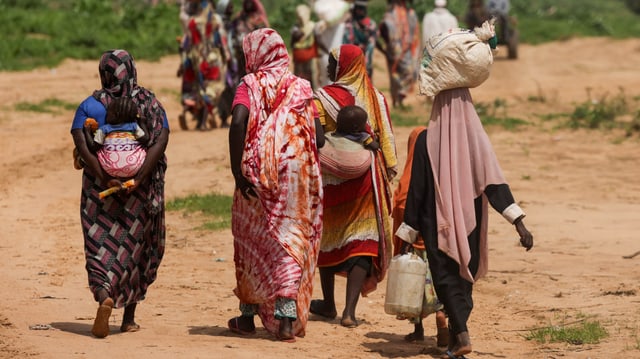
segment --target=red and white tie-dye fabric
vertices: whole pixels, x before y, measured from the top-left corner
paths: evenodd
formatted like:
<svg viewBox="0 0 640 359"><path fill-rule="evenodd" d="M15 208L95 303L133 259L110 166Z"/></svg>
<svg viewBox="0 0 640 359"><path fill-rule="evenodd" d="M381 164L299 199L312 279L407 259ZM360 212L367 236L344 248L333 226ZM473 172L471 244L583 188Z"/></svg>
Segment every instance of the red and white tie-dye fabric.
<svg viewBox="0 0 640 359"><path fill-rule="evenodd" d="M273 317L276 297L296 299L298 317L294 324L295 335L304 335L313 287L313 280L322 228L322 184L316 144L312 102L312 90L309 82L289 73L289 59L283 39L273 29L259 29L247 35L243 43L248 73L243 80L248 88L250 100L249 116L242 162L242 173L254 186L259 199L246 200L237 190L234 196L232 227L234 238L237 286L235 293L243 303L260 304L260 316L266 329L273 333L277 333L279 322Z"/></svg>

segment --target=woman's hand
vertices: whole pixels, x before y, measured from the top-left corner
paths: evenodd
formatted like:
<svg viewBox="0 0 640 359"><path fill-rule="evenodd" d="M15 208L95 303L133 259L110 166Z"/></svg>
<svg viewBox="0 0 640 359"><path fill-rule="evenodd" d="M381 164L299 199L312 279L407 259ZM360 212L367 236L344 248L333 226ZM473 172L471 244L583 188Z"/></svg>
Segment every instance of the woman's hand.
<svg viewBox="0 0 640 359"><path fill-rule="evenodd" d="M235 175L236 188L239 189L243 197L248 200L250 199L249 196L255 197L256 198L258 197L254 189L255 187L252 183L247 180L244 176L240 175L236 176Z"/></svg>
<svg viewBox="0 0 640 359"><path fill-rule="evenodd" d="M533 247L533 238L532 234L528 231L524 224L522 219L516 221L515 226L518 233L520 237L520 242L522 246L526 248L527 252L528 251Z"/></svg>
<svg viewBox="0 0 640 359"><path fill-rule="evenodd" d="M122 188L123 186L122 182L118 179L112 178L107 181L107 188L118 187Z"/></svg>
<svg viewBox="0 0 640 359"><path fill-rule="evenodd" d="M393 180L397 175L397 168L395 167L390 167L386 169L388 180L389 182Z"/></svg>
<svg viewBox="0 0 640 359"><path fill-rule="evenodd" d="M401 248L400 250L400 254L407 254L411 252L413 248L413 245L407 242L403 241L402 242Z"/></svg>

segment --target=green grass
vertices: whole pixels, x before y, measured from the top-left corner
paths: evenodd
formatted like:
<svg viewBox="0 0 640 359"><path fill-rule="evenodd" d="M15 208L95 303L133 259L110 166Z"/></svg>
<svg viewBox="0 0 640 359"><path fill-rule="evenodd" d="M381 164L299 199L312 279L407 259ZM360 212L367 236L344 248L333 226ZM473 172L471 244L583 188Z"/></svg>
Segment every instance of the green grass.
<svg viewBox="0 0 640 359"><path fill-rule="evenodd" d="M177 53L176 37L182 33L178 18L179 7L172 0L151 8L142 1L112 0L0 0L0 31L3 35L0 45L0 71L26 70L38 67L55 67L65 58L97 60L102 51L115 48L124 48L131 52L136 59L156 60L163 56ZM621 0L606 1L594 0L542 0L538 1L511 0L511 15L517 18L521 42L534 44L583 36L606 36L616 38L640 37L640 20ZM297 4L306 3L306 0L263 0L272 27L276 28L288 44L290 28L295 20L294 10ZM369 15L379 24L385 11L387 0L370 0ZM449 9L462 20L468 5L468 0L449 0ZM420 21L424 13L433 9L433 1L413 1ZM239 11L241 0L234 0L234 8ZM461 20L460 27L467 27Z"/></svg>
<svg viewBox="0 0 640 359"><path fill-rule="evenodd" d="M556 326L549 326L532 330L524 337L528 340L533 340L539 343L555 343L562 342L575 345L590 344L595 344L599 343L601 339L605 338L609 335L606 330L598 321L590 320L585 320L575 325L569 326L562 325Z"/></svg>
<svg viewBox="0 0 640 359"><path fill-rule="evenodd" d="M184 211L190 213L201 213L205 218L204 223L198 228L208 230L218 230L230 228L231 222L231 216L232 196L217 194L210 194L200 195L194 194L183 198L177 198L167 203L167 210L172 211Z"/></svg>
<svg viewBox="0 0 640 359"><path fill-rule="evenodd" d="M484 126L499 126L507 130L514 130L524 125L528 124L528 122L518 118L512 117L508 115L508 105L506 100L497 98L491 103L478 102L475 105L476 110Z"/></svg>
<svg viewBox="0 0 640 359"><path fill-rule="evenodd" d="M0 0L0 31L4 34L0 46L0 70L25 70L37 67L54 67L66 58L87 59L97 59L104 50L116 48L124 48L130 51L136 59L145 59L154 60L170 53L177 53L177 44L175 38L181 31L178 19L178 9L176 5L160 5L152 8L144 6L142 2L134 2L122 0L51 0Z"/></svg>
<svg viewBox="0 0 640 359"><path fill-rule="evenodd" d="M18 111L28 112L51 113L58 113L60 109L71 111L75 110L77 108L77 104L70 103L56 98L48 98L38 103L22 102L17 103L14 108Z"/></svg>

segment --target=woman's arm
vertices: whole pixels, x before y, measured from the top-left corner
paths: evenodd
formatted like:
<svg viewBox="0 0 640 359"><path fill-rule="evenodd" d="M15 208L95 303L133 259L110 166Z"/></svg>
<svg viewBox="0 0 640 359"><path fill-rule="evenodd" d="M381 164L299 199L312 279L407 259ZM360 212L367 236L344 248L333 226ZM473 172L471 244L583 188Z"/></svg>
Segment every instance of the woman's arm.
<svg viewBox="0 0 640 359"><path fill-rule="evenodd" d="M147 179L152 173L158 162L164 155L169 139L169 128L162 128L162 129L154 144L147 148L147 152L145 160L142 166L134 178L135 182L133 186L128 188L129 193L133 192L138 186L141 183Z"/></svg>
<svg viewBox="0 0 640 359"><path fill-rule="evenodd" d="M82 128L77 128L71 130L72 137L76 148L85 164L85 169L94 176L98 178L105 185L111 178L103 170L98 161L96 155L91 152L88 147L84 132Z"/></svg>
<svg viewBox="0 0 640 359"><path fill-rule="evenodd" d="M521 244L528 252L533 246L533 237L524 224L523 219L525 215L523 211L515 201L509 186L506 184L500 184L498 185L489 185L486 187L484 192L489 202L494 209L502 214L504 218L514 225L519 236Z"/></svg>
<svg viewBox="0 0 640 359"><path fill-rule="evenodd" d="M319 118L315 118L314 120L315 124L316 138L316 144L318 149L322 148L325 144L324 130L320 120Z"/></svg>
<svg viewBox="0 0 640 359"><path fill-rule="evenodd" d="M249 111L246 106L239 104L234 107L232 114L232 117L229 130L229 145L231 168L236 184L236 188L241 190L241 194L245 199L249 199L249 195L257 197L253 189L253 185L243 176L241 168L242 159L244 148L247 124L249 116Z"/></svg>

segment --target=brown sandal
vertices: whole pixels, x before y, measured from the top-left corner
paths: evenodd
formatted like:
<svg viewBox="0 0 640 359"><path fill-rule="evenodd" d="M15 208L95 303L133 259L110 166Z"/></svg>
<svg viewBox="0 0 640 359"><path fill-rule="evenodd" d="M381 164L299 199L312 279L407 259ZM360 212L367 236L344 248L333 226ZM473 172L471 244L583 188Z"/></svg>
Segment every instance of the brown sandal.
<svg viewBox="0 0 640 359"><path fill-rule="evenodd" d="M255 327L251 330L245 330L241 329L238 321L240 317L234 317L228 321L228 328L234 333L242 335L251 335L256 333Z"/></svg>

